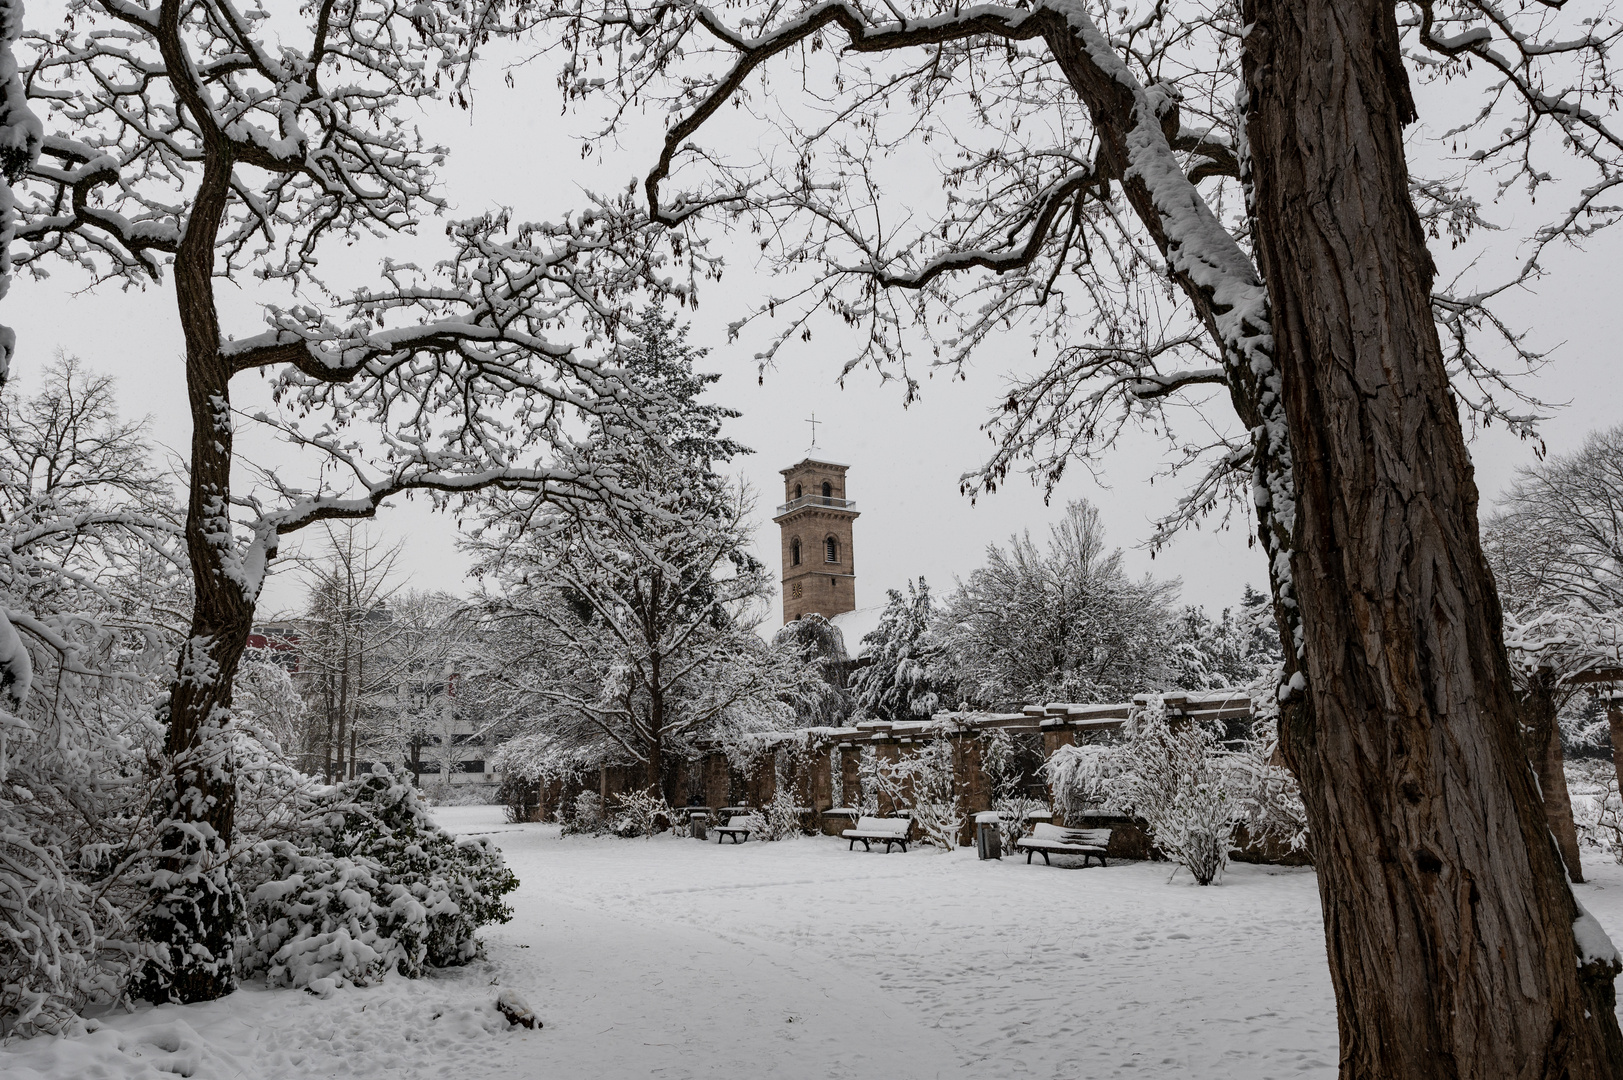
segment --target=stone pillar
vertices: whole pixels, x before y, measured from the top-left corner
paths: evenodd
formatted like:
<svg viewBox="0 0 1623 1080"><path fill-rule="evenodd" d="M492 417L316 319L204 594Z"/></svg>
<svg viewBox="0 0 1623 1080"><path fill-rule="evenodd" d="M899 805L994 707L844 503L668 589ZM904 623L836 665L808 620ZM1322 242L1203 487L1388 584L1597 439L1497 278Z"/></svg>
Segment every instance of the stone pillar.
<svg viewBox="0 0 1623 1080"><path fill-rule="evenodd" d="M858 808L860 803L861 780L860 773L860 747L851 746L838 748L838 760L841 771L845 808Z"/></svg>
<svg viewBox="0 0 1623 1080"><path fill-rule="evenodd" d="M704 757L704 784L706 804L714 809L722 807L730 804L730 779L728 762L724 753L718 752L711 752Z"/></svg>
<svg viewBox="0 0 1623 1080"><path fill-rule="evenodd" d="M809 770L808 783L809 798L807 804L819 813L832 807L832 775L834 748L830 746L824 746L810 751L808 755Z"/></svg>
<svg viewBox="0 0 1623 1080"><path fill-rule="evenodd" d="M991 786L983 765L984 742L973 733L954 736L955 751L954 758L955 782L965 816L965 824L960 836L960 846L967 846L974 843L975 833L974 817L976 813L988 811L993 808Z"/></svg>

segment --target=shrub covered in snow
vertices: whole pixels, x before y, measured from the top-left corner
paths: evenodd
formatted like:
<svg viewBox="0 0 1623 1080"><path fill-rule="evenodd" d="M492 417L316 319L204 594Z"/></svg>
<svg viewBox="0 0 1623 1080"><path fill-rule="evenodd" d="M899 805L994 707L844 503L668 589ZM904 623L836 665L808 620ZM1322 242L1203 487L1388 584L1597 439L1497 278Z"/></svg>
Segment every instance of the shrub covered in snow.
<svg viewBox="0 0 1623 1080"><path fill-rule="evenodd" d="M1229 790L1219 758L1220 747L1212 733L1198 723L1169 724L1163 712L1152 709L1140 715L1133 735L1114 753L1119 773L1110 783L1113 803L1145 819L1158 847L1170 858L1188 869L1199 885L1210 885L1225 868L1238 816L1237 802Z"/></svg>
<svg viewBox="0 0 1623 1080"><path fill-rule="evenodd" d="M1026 826L1036 814L1046 812L1049 808L1039 801L1020 794L994 800L993 809L999 813L999 827L1004 850L1016 851L1016 843L1025 833Z"/></svg>
<svg viewBox="0 0 1623 1080"><path fill-rule="evenodd" d="M607 820L602 797L595 791L581 791L571 803L562 808L561 835L581 834L596 835L607 830Z"/></svg>
<svg viewBox="0 0 1623 1080"><path fill-rule="evenodd" d="M498 789L498 801L504 806L506 819L510 823L528 822L534 819L540 803L540 786L538 782L521 777L503 776Z"/></svg>
<svg viewBox="0 0 1623 1080"><path fill-rule="evenodd" d="M1106 807L1112 803L1112 785L1122 771L1119 747L1101 743L1062 745L1044 764L1043 771L1048 778L1055 797L1055 807L1067 821L1073 821L1086 809Z"/></svg>
<svg viewBox="0 0 1623 1080"><path fill-rule="evenodd" d="M674 812L665 799L654 791L625 792L616 797L618 814L613 829L618 835L651 837L674 820Z"/></svg>
<svg viewBox="0 0 1623 1080"><path fill-rule="evenodd" d="M66 1030L87 1003L117 999L143 950L133 941L155 836L144 810L156 785L145 756L161 735L151 716L157 683L151 676L165 657L161 648L143 649L86 619L35 631L56 633L61 650L41 649L37 663L23 650L0 605L0 665L14 680L0 689L0 1036ZM14 675L25 664L52 692L27 694L27 683ZM114 677L100 678L90 662L117 669Z"/></svg>
<svg viewBox="0 0 1623 1080"><path fill-rule="evenodd" d="M878 767L880 782L895 806L910 808L912 818L926 842L950 851L957 847L965 816L956 788L951 739L939 738L933 740L917 753L902 756L893 762L881 762Z"/></svg>
<svg viewBox="0 0 1623 1080"><path fill-rule="evenodd" d="M801 808L792 790L780 785L765 808L763 815L765 827L758 835L760 839L770 841L782 840L801 834Z"/></svg>
<svg viewBox="0 0 1623 1080"><path fill-rule="evenodd" d="M484 838L455 839L431 822L425 805L407 779L376 770L373 774L318 791L302 833L255 843L244 863L242 877L247 906L248 939L240 953L246 974L264 973L272 982L317 989L350 983L364 985L392 971L416 978L426 966L461 965L481 955L476 930L484 924L508 920L512 914L501 898L518 886L498 851Z"/></svg>

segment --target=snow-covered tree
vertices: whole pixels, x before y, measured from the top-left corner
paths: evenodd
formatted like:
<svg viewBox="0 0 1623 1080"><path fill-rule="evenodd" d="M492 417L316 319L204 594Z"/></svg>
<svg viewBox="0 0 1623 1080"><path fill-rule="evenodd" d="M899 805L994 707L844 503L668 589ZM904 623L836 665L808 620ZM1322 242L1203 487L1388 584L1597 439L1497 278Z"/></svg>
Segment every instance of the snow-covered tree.
<svg viewBox="0 0 1623 1080"><path fill-rule="evenodd" d="M1297 773L1322 851L1319 873L1347 1075L1404 1079L1551 1058L1578 1071L1610 1072L1622 1040L1610 1005L1619 959L1573 934L1580 919L1522 757L1494 587L1482 557L1462 412L1526 432L1534 419L1504 375L1538 359L1493 305L1546 272L1545 250L1614 223L1623 139L1615 124L1617 20L1603 5L1455 0L1242 0L1238 3L1066 0L960 6L922 0L867 6L834 0L726 5L581 0L527 11L558 34L564 93L670 109L671 120L643 184L653 215L691 230L709 213L730 229L745 216L784 283L757 311L778 323L763 360L827 327L855 326L849 368L869 361L916 390L912 354L953 367L1018 325L1036 331L1035 361L998 400L994 456L965 485L983 491L1029 460L1038 482L1054 482L1075 459L1091 462L1137 422L1172 438L1171 463L1199 473L1167 528L1236 502L1252 510L1285 651L1281 750ZM1485 225L1496 201L1526 233L1520 250ZM1476 883L1470 920L1437 881ZM943 183L934 198L918 174L933 165ZM1433 251L1461 271L1439 282ZM1469 814L1453 812L1460 790L1474 798ZM1392 867L1369 889L1369 865Z"/></svg>
<svg viewBox="0 0 1623 1080"><path fill-rule="evenodd" d="M571 762L600 764L628 760L644 767L647 783L665 790L667 754L690 748L694 737L726 727L774 727L793 723L789 700L822 684L816 671L797 650L770 648L754 632L773 589L769 574L748 552L750 504L746 492L713 471L741 449L720 435L720 423L729 413L699 399L712 377L694 374L693 363L704 354L672 329L671 317L656 309L644 314L639 340L618 355L631 381L650 395L643 417L658 437L603 427L594 433L587 460L612 462L621 481L646 493L652 509L627 513L605 503L549 512L526 496L495 498L473 548L480 558L477 570L497 586L486 606L485 638L498 648L479 675L482 682L508 691L501 713L525 717L533 735L523 745Z"/></svg>
<svg viewBox="0 0 1623 1080"><path fill-rule="evenodd" d="M1567 787L1562 729L1581 721L1580 693L1588 680L1623 666L1619 641L1623 634L1623 427L1590 433L1577 452L1553 456L1522 471L1483 524L1484 549L1497 580L1505 612L1505 634L1523 710L1523 733L1528 755L1539 778L1548 818L1572 879L1583 881L1577 831ZM1614 766L1623 769L1614 747Z"/></svg>
<svg viewBox="0 0 1623 1080"><path fill-rule="evenodd" d="M841 630L818 613L808 613L785 624L773 637L773 648L799 653L815 668L821 680L797 698L796 705L801 721L812 726L841 727L849 718L854 704L852 688L855 682L851 675L851 663Z"/></svg>
<svg viewBox="0 0 1623 1080"><path fill-rule="evenodd" d="M1172 618L1169 629L1170 645L1169 660L1174 670L1170 683L1179 688L1197 690L1247 686L1279 666L1282 659L1276 626L1266 597L1247 584L1238 610L1225 607L1216 621L1201 608L1187 606Z"/></svg>
<svg viewBox="0 0 1623 1080"><path fill-rule="evenodd" d="M434 173L446 150L422 140L409 118L447 98L466 103L466 68L486 34L490 9L478 0L319 2L281 16L230 1L75 0L61 28L27 35L30 98L47 117L42 157L20 185L19 263L40 276L65 263L90 279L139 286L168 275L174 288L147 293L158 303L172 298L185 346L184 377L193 431L183 473L188 488L185 534L195 602L165 708L171 776L168 882L153 906L150 933L168 952L150 967L141 993L157 1001L211 999L232 988L233 923L239 906L227 856L232 828L231 690L267 570L285 536L321 521L368 517L387 499L414 490L442 502L497 484L529 486L546 498L615 491L609 478L576 462L568 426L582 414L623 417L634 398L622 380L557 334L591 345L631 314L631 290L675 290L661 245L624 198L531 225L499 212L448 226L446 255L430 270L387 260L376 288L345 286L321 277L327 248L406 233L446 206ZM260 468L249 487L235 487L239 425L262 424L294 450L283 469ZM269 329L228 325L216 289L230 281L264 306Z"/></svg>
<svg viewBox="0 0 1623 1080"><path fill-rule="evenodd" d="M1121 567L1121 552L1107 548L1097 510L1085 502L1071 503L1064 518L1053 527L1047 548L1040 549L1028 533L1012 537L1008 547L988 546L986 566L972 572L947 602L941 635L964 693L972 701L997 708L1043 701L1119 701L1169 684L1173 673L1167 661L1170 606L1179 586L1150 579L1132 580Z"/></svg>
<svg viewBox="0 0 1623 1080"><path fill-rule="evenodd" d="M877 627L862 639L870 663L855 674L852 687L858 709L871 716L893 721L928 718L941 708L950 706L952 689L944 651L931 625L939 615L924 578L907 582L907 595L895 590L887 590L887 604Z"/></svg>
<svg viewBox="0 0 1623 1080"><path fill-rule="evenodd" d="M24 395L24 379L11 380L0 395L0 606L0 832L0 1032L56 1030L90 999L115 994L129 972L134 919L143 906L151 831L146 753L156 749L151 715L183 631L185 590L174 524L153 506L161 492L142 427L119 419L110 381L62 358L40 375L38 393Z"/></svg>
<svg viewBox="0 0 1623 1080"><path fill-rule="evenodd" d="M1590 433L1576 452L1552 456L1523 470L1482 525L1487 549L1497 577L1505 610L1524 616L1532 612L1575 605L1593 613L1623 610L1623 430L1622 426Z"/></svg>
<svg viewBox="0 0 1623 1080"><path fill-rule="evenodd" d="M448 594L411 592L397 594L388 605L390 632L384 668L393 687L379 695L366 736L367 751L376 758L403 763L415 778L421 776L427 763L443 784L462 760L463 748L458 739L460 723L478 698L458 694L459 672L480 660L484 645L471 635L466 602Z"/></svg>

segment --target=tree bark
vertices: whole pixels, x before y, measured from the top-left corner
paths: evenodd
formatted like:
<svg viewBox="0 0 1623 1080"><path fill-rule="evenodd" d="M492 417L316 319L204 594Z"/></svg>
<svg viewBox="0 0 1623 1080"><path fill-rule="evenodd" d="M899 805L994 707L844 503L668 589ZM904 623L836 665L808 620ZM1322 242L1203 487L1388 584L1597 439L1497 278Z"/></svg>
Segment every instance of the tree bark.
<svg viewBox="0 0 1623 1080"><path fill-rule="evenodd" d="M1620 798L1623 798L1623 703L1614 696L1607 699L1607 715L1611 738L1614 769L1618 781Z"/></svg>
<svg viewBox="0 0 1623 1080"><path fill-rule="evenodd" d="M229 407L229 366L219 354L220 334L212 286L215 238L228 196L231 168L228 148L208 159L175 262L174 276L180 321L186 345L186 377L192 425L190 485L185 533L195 589L194 611L188 639L181 650L167 705L168 723L165 750L170 769L166 827L162 830L164 856L147 933L166 953L161 963L145 966L137 992L154 1002L189 1002L217 998L235 989L234 942L239 901L228 865L235 806L234 762L228 733L234 677L251 629L254 609L232 569L236 563L229 518L232 425ZM169 19L179 18L172 0L162 8Z"/></svg>
<svg viewBox="0 0 1623 1080"><path fill-rule="evenodd" d="M1358 1078L1607 1077L1623 1074L1623 1048L1614 1011L1615 958L1582 966L1572 927L1579 914L1523 753L1497 595L1479 544L1476 488L1429 305L1434 268L1409 194L1402 130L1414 117L1391 4L1374 0L1245 0L1246 126L1255 179L1256 249L1269 291L1295 465L1298 506L1291 568L1301 613L1309 701L1281 721L1283 748L1301 783L1311 825L1341 1037L1341 1076Z"/></svg>
<svg viewBox="0 0 1623 1080"><path fill-rule="evenodd" d="M1568 875L1574 883L1583 881L1576 829L1566 777L1554 689L1549 674L1534 674L1521 698L1521 729L1528 759L1535 770L1548 826L1555 839Z"/></svg>

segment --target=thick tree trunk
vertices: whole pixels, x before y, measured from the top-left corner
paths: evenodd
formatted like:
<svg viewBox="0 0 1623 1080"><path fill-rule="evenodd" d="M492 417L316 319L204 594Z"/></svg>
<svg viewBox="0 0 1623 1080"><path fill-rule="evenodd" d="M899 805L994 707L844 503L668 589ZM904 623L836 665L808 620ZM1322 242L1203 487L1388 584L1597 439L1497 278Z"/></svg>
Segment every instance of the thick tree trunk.
<svg viewBox="0 0 1623 1080"><path fill-rule="evenodd" d="M1391 4L1373 0L1245 0L1247 129L1255 178L1257 253L1268 285L1295 464L1298 505L1292 572L1301 609L1309 702L1282 722L1283 747L1301 782L1311 824L1341 1036L1341 1074L1357 1078L1602 1077L1623 1075L1623 1048L1614 1011L1615 958L1582 965L1572 925L1578 915L1516 728L1517 708L1502 640L1499 602L1478 542L1477 491L1429 306L1433 268L1408 192L1402 128L1414 117Z"/></svg>
<svg viewBox="0 0 1623 1080"><path fill-rule="evenodd" d="M165 951L164 962L144 968L137 991L149 1000L189 1002L217 998L236 988L233 951L239 902L228 863L237 794L229 732L234 677L251 629L253 610L238 573L229 515L232 424L229 407L229 365L219 354L220 335L212 288L214 239L229 189L230 161L209 159L175 263L174 275L180 321L186 343L186 374L192 424L190 487L185 532L196 594L189 638L182 648L168 702L166 751L171 771L167 822L162 835L165 852L148 927L149 938ZM176 18L172 0L163 6L167 18Z"/></svg>
<svg viewBox="0 0 1623 1080"><path fill-rule="evenodd" d="M1571 801L1564 768L1564 757L1557 717L1557 706L1550 676L1535 673L1521 699L1521 729L1528 759L1535 770L1548 826L1557 843L1563 862L1572 881L1583 882L1583 876Z"/></svg>
<svg viewBox="0 0 1623 1080"><path fill-rule="evenodd" d="M1620 798L1623 798L1623 702L1614 696L1607 699L1607 713L1612 745L1612 755L1615 773L1618 781Z"/></svg>

